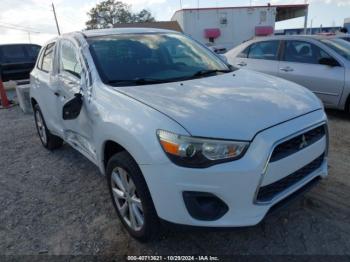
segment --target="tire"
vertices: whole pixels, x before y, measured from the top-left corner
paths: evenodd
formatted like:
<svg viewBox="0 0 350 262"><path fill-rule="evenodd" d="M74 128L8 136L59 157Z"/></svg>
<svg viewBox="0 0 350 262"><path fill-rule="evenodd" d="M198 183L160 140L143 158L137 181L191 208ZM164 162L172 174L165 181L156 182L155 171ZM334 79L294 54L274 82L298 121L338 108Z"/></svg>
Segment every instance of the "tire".
<svg viewBox="0 0 350 262"><path fill-rule="evenodd" d="M34 115L36 127L38 134L38 135L43 146L49 150L53 150L59 148L63 145L63 140L59 137L52 134L50 132L47 127L43 116L39 106L37 103L34 107Z"/></svg>
<svg viewBox="0 0 350 262"><path fill-rule="evenodd" d="M109 159L106 170L108 186L114 207L122 223L130 234L134 238L142 242L153 240L158 237L160 225L158 216L155 209L151 196L143 176L139 167L133 158L125 151L116 154ZM125 188L129 188L129 190L125 190ZM143 217L143 224L141 222Z"/></svg>
<svg viewBox="0 0 350 262"><path fill-rule="evenodd" d="M345 107L345 111L349 116L350 114L350 96L349 96L346 103Z"/></svg>

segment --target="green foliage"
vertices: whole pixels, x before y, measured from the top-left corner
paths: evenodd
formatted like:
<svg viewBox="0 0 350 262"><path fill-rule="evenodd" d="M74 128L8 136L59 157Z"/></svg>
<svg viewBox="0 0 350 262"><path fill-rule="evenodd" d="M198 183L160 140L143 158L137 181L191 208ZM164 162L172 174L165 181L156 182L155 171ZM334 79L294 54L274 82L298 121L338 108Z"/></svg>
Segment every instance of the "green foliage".
<svg viewBox="0 0 350 262"><path fill-rule="evenodd" d="M87 29L91 29L112 28L114 24L123 23L148 22L152 22L156 20L149 11L145 9L142 10L138 13L133 13L131 10L131 6L120 1L111 0L107 0L98 4L88 12L89 19L86 23Z"/></svg>

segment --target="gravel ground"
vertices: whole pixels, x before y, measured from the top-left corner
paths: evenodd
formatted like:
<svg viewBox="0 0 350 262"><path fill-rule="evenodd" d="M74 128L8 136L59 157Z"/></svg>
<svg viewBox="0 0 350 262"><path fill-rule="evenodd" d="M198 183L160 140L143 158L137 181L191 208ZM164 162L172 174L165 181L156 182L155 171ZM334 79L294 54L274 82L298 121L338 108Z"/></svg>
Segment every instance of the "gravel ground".
<svg viewBox="0 0 350 262"><path fill-rule="evenodd" d="M0 255L49 254L72 255L84 254L111 255L200 254L220 255L225 254L307 254L350 255L350 180L349 176L350 164L350 118L341 112L329 111L331 141L330 146L330 176L296 202L268 217L258 226L227 231L216 231L210 232L198 231L192 232L171 230L163 234L160 240L152 243L142 244L129 237L118 220L110 200L105 179L94 165L70 147L66 145L54 152L47 151L41 145L34 126L33 116L23 115L17 106L9 110L0 110Z"/></svg>

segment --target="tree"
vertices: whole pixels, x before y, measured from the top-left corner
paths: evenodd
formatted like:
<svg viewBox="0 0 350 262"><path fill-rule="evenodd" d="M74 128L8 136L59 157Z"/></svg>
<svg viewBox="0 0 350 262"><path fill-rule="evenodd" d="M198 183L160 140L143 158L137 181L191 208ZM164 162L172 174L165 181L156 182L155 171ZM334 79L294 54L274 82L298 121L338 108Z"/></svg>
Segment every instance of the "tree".
<svg viewBox="0 0 350 262"><path fill-rule="evenodd" d="M155 19L149 11L145 9L144 9L139 12L140 13L134 14L133 19L134 21L132 22L154 22L155 20Z"/></svg>
<svg viewBox="0 0 350 262"><path fill-rule="evenodd" d="M131 10L131 5L126 4L120 1L110 0L105 0L97 5L88 12L89 19L86 23L87 29L91 29L112 28L115 24L122 23L147 22L152 22L156 19L152 16L151 12L145 9L142 10L138 13L133 13Z"/></svg>

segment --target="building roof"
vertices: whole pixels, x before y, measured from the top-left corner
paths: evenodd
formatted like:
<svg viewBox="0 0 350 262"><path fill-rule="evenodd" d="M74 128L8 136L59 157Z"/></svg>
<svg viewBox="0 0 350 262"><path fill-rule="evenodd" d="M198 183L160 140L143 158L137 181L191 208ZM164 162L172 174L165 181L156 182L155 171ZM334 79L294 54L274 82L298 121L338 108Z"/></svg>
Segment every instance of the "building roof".
<svg viewBox="0 0 350 262"><path fill-rule="evenodd" d="M135 28L133 27L140 28L154 28L171 30L175 31L182 32L182 30L180 26L177 21L156 21L158 22L154 22L134 23L127 23L115 24L114 27L117 28Z"/></svg>
<svg viewBox="0 0 350 262"><path fill-rule="evenodd" d="M187 8L181 9L176 11L172 17L173 20L173 18L177 12L196 11L218 10L237 9L246 9L267 8L276 8L277 13L276 16L276 21L281 21L294 18L300 17L305 15L306 10L307 10L309 5L307 4L294 4L292 5L268 5L250 6L246 6L224 7L218 7L196 8Z"/></svg>

